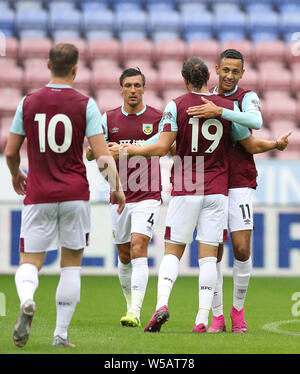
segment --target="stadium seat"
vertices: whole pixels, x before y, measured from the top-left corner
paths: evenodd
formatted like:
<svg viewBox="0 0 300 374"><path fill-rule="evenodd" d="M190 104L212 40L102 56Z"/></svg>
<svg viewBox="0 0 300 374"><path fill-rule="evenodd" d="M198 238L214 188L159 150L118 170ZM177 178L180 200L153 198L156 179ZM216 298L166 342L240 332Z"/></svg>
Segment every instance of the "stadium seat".
<svg viewBox="0 0 300 374"><path fill-rule="evenodd" d="M291 69L295 63L296 65L299 63L300 49L300 32L296 34L294 34L294 39L291 40L285 43L286 48L285 53L286 61L288 65L289 65Z"/></svg>
<svg viewBox="0 0 300 374"><path fill-rule="evenodd" d="M127 12L138 11L142 10L143 5L142 1L133 1L128 0L124 1L112 1L111 4L115 12L121 12L125 13Z"/></svg>
<svg viewBox="0 0 300 374"><path fill-rule="evenodd" d="M102 33L102 40L104 35L109 36L114 36L115 26L115 13L111 10L92 10L87 9L83 11L82 18L82 30L87 39L92 39L93 33L94 35L93 39L99 38Z"/></svg>
<svg viewBox="0 0 300 374"><path fill-rule="evenodd" d="M183 12L181 18L181 30L183 37L187 40L208 39L212 38L213 34L213 14L207 10L199 14L197 11L192 13L188 12Z"/></svg>
<svg viewBox="0 0 300 374"><path fill-rule="evenodd" d="M300 158L300 154L299 150L290 150L290 146L283 151L284 152L277 151L274 155L276 159L288 161L298 161Z"/></svg>
<svg viewBox="0 0 300 374"><path fill-rule="evenodd" d="M4 40L0 38L1 46L0 52L0 56L6 55L6 58L12 58L17 59L19 54L19 42L17 38L15 37L8 37ZM4 49L6 50L2 50L2 47ZM3 42L3 46L2 44Z"/></svg>
<svg viewBox="0 0 300 374"><path fill-rule="evenodd" d="M53 43L52 43L51 39L47 38L42 38L44 39L24 39L20 40L19 47L19 58L22 60L29 58L48 58L50 48L51 48Z"/></svg>
<svg viewBox="0 0 300 374"><path fill-rule="evenodd" d="M143 32L145 36L147 32L147 30L148 16L146 12L142 10L134 10L125 12L122 11L116 12L115 23L116 32L121 33L125 31L132 31L130 32L136 31Z"/></svg>
<svg viewBox="0 0 300 374"><path fill-rule="evenodd" d="M145 92L143 98L144 104L151 106L159 110L163 111L165 107L165 103L163 99L157 95L157 92L152 90L145 90Z"/></svg>
<svg viewBox="0 0 300 374"><path fill-rule="evenodd" d="M271 133L274 139L276 139L281 135L291 130L294 132L297 129L296 122L291 120L286 120L280 119L282 120L275 119L268 121L268 125Z"/></svg>
<svg viewBox="0 0 300 374"><path fill-rule="evenodd" d="M162 93L165 105L170 101L188 92L186 88L180 89L171 89L167 88L162 91Z"/></svg>
<svg viewBox="0 0 300 374"><path fill-rule="evenodd" d="M15 13L12 9L8 8L4 9L0 13L0 29L3 34L7 37L13 37L15 33Z"/></svg>
<svg viewBox="0 0 300 374"><path fill-rule="evenodd" d="M91 71L90 69L84 66L80 66L77 71L76 78L74 81L74 88L80 89L85 91L86 92L90 92L92 89L93 88L91 80L92 76Z"/></svg>
<svg viewBox="0 0 300 374"><path fill-rule="evenodd" d="M168 35L169 33L170 37L174 35L180 36L181 30L181 22L180 13L174 10L175 11L153 11L148 13L147 25L148 27L148 32L154 40L158 40L158 36L163 34Z"/></svg>
<svg viewBox="0 0 300 374"><path fill-rule="evenodd" d="M116 88L117 91L119 88L119 78L122 72L122 68L110 68L106 70L102 69L93 68L92 75L92 84L94 92L98 91L99 89L108 88L112 89Z"/></svg>
<svg viewBox="0 0 300 374"><path fill-rule="evenodd" d="M84 11L85 10L100 10L98 9L105 10L109 10L110 6L110 1L108 0L78 0L77 2L80 9Z"/></svg>
<svg viewBox="0 0 300 374"><path fill-rule="evenodd" d="M107 70L111 68L111 69L115 70L119 69L119 61L113 57L100 57L92 60L91 63L92 70L100 70L102 69Z"/></svg>
<svg viewBox="0 0 300 374"><path fill-rule="evenodd" d="M292 39L294 33L298 33L299 31L299 23L300 11L292 13L286 13L280 14L279 22L280 26L280 29L282 37L286 42L290 42Z"/></svg>
<svg viewBox="0 0 300 374"><path fill-rule="evenodd" d="M161 61L158 67L159 77L161 84L162 87L167 87L171 89L185 89L185 85L181 74L182 63L178 62L180 61L175 61L170 60L166 61Z"/></svg>
<svg viewBox="0 0 300 374"><path fill-rule="evenodd" d="M13 119L13 114L9 115L5 115L0 118L0 153L4 153L5 148L7 143L8 137ZM1 107L1 103L0 105Z"/></svg>
<svg viewBox="0 0 300 374"><path fill-rule="evenodd" d="M146 59L140 58L131 58L133 59L129 59L122 62L122 67L123 65L124 69L135 67L136 67L140 68L143 72L146 70L155 70L155 71L157 70L153 68L153 64L152 61Z"/></svg>
<svg viewBox="0 0 300 374"><path fill-rule="evenodd" d="M246 13L250 14L252 13L254 14L268 12L273 11L273 5L272 1L268 2L269 1L263 2L257 0L255 1L242 1L243 3L243 7Z"/></svg>
<svg viewBox="0 0 300 374"><path fill-rule="evenodd" d="M284 14L288 14L299 13L300 11L300 5L298 0L290 0L286 2L281 0L279 1L274 0L280 13Z"/></svg>
<svg viewBox="0 0 300 374"><path fill-rule="evenodd" d="M96 90L96 101L98 105L101 112L102 113L106 112L107 111L123 105L123 98L120 93L118 88L114 89L110 88L106 89Z"/></svg>
<svg viewBox="0 0 300 374"><path fill-rule="evenodd" d="M97 59L100 58L112 58L116 60L119 60L120 56L120 43L118 39L109 39L107 40L91 40L88 42L88 46L91 60Z"/></svg>
<svg viewBox="0 0 300 374"><path fill-rule="evenodd" d="M185 41L179 39L177 40L168 41L164 40L156 41L153 46L153 55L154 61L158 64L163 61L171 59L176 61L183 62L187 56L187 52L186 45Z"/></svg>
<svg viewBox="0 0 300 374"><path fill-rule="evenodd" d="M250 13L247 18L247 28L251 41L268 40L274 40L278 39L280 34L279 19L278 14L274 11L269 12L259 13Z"/></svg>
<svg viewBox="0 0 300 374"><path fill-rule="evenodd" d="M281 40L273 40L271 41L258 41L255 43L253 43L253 53L254 59L256 63L259 63L263 61L279 61L285 63L285 59L286 48L285 43Z"/></svg>
<svg viewBox="0 0 300 374"><path fill-rule="evenodd" d="M0 117L5 116L12 116L14 115L18 105L21 100L23 96L22 90L21 90L17 88L0 88Z"/></svg>
<svg viewBox="0 0 300 374"><path fill-rule="evenodd" d="M258 82L260 93L268 90L276 90L290 94L292 91L292 75L290 71L286 69L280 69L276 70L265 70L259 71L258 76Z"/></svg>
<svg viewBox="0 0 300 374"><path fill-rule="evenodd" d="M23 69L19 66L17 65L15 59L5 58L6 59L0 58L0 87L4 87L17 88L21 90L23 89Z"/></svg>
<svg viewBox="0 0 300 374"><path fill-rule="evenodd" d="M130 59L131 60L136 58L138 59L142 59L146 61L153 62L153 50L154 46L152 41L148 39L143 39L145 40L138 40L133 43L132 41L123 41L120 45L120 57L122 62L126 64L126 61Z"/></svg>
<svg viewBox="0 0 300 374"><path fill-rule="evenodd" d="M47 66L47 61L44 59L27 59L24 63L24 86L25 90L30 91L30 92L34 90L38 89L42 87L48 83L50 79L50 72Z"/></svg>
<svg viewBox="0 0 300 374"><path fill-rule="evenodd" d="M220 51L220 45L218 41L213 39L211 40L196 40L187 42L187 55L190 56L198 56L204 59L205 60L211 60L217 62L218 60L219 55Z"/></svg>
<svg viewBox="0 0 300 374"><path fill-rule="evenodd" d="M282 95L278 100L268 99L264 100L263 112L263 116L266 121L269 122L274 118L284 120L297 121L298 111L298 104L296 100L288 96Z"/></svg>
<svg viewBox="0 0 300 374"><path fill-rule="evenodd" d="M33 30L41 33L46 36L48 31L48 12L44 9L32 6L34 7L23 7L19 9L16 13L16 32L24 39L24 32L28 30Z"/></svg>
<svg viewBox="0 0 300 374"><path fill-rule="evenodd" d="M183 2L179 1L178 4L178 8L181 13L184 14L184 13L189 14L197 14L198 16L207 11L208 11L207 4L204 2Z"/></svg>
<svg viewBox="0 0 300 374"><path fill-rule="evenodd" d="M260 89L259 83L258 74L257 70L250 68L246 68L244 73L243 76L239 82L239 86L241 86L245 88L245 89L249 89L254 91L258 93Z"/></svg>

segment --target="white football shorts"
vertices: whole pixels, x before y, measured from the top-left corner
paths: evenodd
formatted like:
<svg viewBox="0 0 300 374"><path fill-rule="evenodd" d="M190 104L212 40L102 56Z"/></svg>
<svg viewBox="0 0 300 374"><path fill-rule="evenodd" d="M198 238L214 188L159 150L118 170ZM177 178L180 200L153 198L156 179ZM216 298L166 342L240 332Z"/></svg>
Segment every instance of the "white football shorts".
<svg viewBox="0 0 300 374"><path fill-rule="evenodd" d="M230 232L245 230L253 230L253 188L234 188L229 190L228 196L229 204L228 227Z"/></svg>
<svg viewBox="0 0 300 374"><path fill-rule="evenodd" d="M139 202L126 203L124 210L120 215L117 211L119 205L115 204L111 204L112 230L114 244L123 244L131 242L131 233L137 233L142 234L152 238L154 229L158 219L161 202L160 200L149 199Z"/></svg>
<svg viewBox="0 0 300 374"><path fill-rule="evenodd" d="M193 196L195 195L175 196L170 196L169 205L166 219L165 240L184 244L192 243L193 239L194 230L197 230L196 240L200 242L216 246L223 242L224 228L226 226L228 214L228 200L227 196L220 194L213 194L215 195Z"/></svg>
<svg viewBox="0 0 300 374"><path fill-rule="evenodd" d="M75 250L82 249L88 245L88 237L90 229L90 201L67 201L65 202L23 205L22 210L20 241L20 251L29 252L41 252L58 249L62 247Z"/></svg>

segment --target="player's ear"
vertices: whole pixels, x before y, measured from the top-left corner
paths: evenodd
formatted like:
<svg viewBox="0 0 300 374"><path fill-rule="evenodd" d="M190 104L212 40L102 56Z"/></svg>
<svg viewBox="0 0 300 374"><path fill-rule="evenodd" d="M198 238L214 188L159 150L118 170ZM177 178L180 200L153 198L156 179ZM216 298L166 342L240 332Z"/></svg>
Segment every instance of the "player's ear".
<svg viewBox="0 0 300 374"><path fill-rule="evenodd" d="M50 60L48 58L47 62L47 66L50 71L51 69L50 64Z"/></svg>

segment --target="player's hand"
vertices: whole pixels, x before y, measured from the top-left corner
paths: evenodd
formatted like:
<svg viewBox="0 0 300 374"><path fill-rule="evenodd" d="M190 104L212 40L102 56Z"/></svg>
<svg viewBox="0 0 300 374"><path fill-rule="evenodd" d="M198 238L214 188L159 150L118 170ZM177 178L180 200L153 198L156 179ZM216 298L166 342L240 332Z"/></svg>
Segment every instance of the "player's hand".
<svg viewBox="0 0 300 374"><path fill-rule="evenodd" d="M292 129L277 139L276 144L276 149L282 151L287 147L288 143L288 137L291 135L292 131Z"/></svg>
<svg viewBox="0 0 300 374"><path fill-rule="evenodd" d="M120 158L120 153L122 148L123 147L116 143L108 143L108 147L111 154L114 159L117 160Z"/></svg>
<svg viewBox="0 0 300 374"><path fill-rule="evenodd" d="M88 146L86 152L86 157L88 161L91 161L95 159L93 152L90 146Z"/></svg>
<svg viewBox="0 0 300 374"><path fill-rule="evenodd" d="M16 176L12 176L12 181L13 187L16 193L23 196L26 195L26 186L27 176L20 168Z"/></svg>
<svg viewBox="0 0 300 374"><path fill-rule="evenodd" d="M201 97L201 98L204 103L203 105L196 106L190 107L186 110L188 115L193 117L194 118L212 118L221 117L223 108L216 105L211 101L203 97Z"/></svg>
<svg viewBox="0 0 300 374"><path fill-rule="evenodd" d="M110 196L110 202L113 204L117 204L119 205L117 210L118 214L121 214L125 207L126 200L125 195L123 191L111 191Z"/></svg>

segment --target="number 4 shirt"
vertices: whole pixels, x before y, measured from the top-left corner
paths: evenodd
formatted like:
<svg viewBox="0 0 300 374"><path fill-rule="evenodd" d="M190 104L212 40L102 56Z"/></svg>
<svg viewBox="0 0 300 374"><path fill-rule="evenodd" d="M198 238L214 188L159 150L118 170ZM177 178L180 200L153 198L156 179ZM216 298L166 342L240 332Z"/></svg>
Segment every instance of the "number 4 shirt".
<svg viewBox="0 0 300 374"><path fill-rule="evenodd" d="M222 118L205 119L193 118L187 115L187 109L192 106L203 104L201 96L207 97L217 105L228 109L233 110L234 106L233 102L223 98L218 95L190 92L175 99L169 102L164 111L163 117L160 123L160 131L176 131L176 155L174 163L171 173L173 189L171 194L174 196L181 195L185 195L202 194L206 195L213 194L228 194L228 157L229 147L231 139L236 141L246 139L250 134L247 128L235 124Z"/></svg>
<svg viewBox="0 0 300 374"><path fill-rule="evenodd" d="M28 168L28 175L24 205L31 204L79 200L89 200L89 187L86 175L86 169L82 159L84 138L103 133L101 125L101 114L94 100L81 94L68 85L48 85L23 98L18 107L10 131L13 133L26 136L27 140Z"/></svg>

